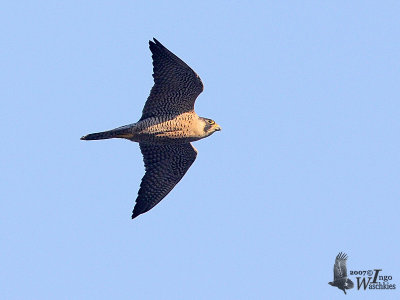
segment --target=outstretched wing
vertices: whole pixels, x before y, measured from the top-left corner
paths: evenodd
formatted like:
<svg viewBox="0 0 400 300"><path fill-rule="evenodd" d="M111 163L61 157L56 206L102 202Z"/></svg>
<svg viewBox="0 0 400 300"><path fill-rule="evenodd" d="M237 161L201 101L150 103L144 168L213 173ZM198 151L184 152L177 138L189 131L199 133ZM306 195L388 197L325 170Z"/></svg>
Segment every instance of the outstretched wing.
<svg viewBox="0 0 400 300"><path fill-rule="evenodd" d="M158 41L154 37L154 41L149 41L150 49L152 53L153 63L153 71L154 85L146 102L143 110L141 119L157 116L170 115L178 115L185 112L194 110L194 104L197 97L203 90L203 85L199 76L184 62L166 48Z"/></svg>
<svg viewBox="0 0 400 300"><path fill-rule="evenodd" d="M347 255L344 253L340 252L337 256L335 260L334 269L334 278L335 282L337 280L343 279L347 277L347 269L346 265L347 261Z"/></svg>
<svg viewBox="0 0 400 300"><path fill-rule="evenodd" d="M161 201L174 187L182 178L195 160L197 155L197 151L190 143L174 145L155 145L140 143L139 145L143 156L146 172L142 180L136 201L132 216L132 219L143 213L147 212Z"/></svg>

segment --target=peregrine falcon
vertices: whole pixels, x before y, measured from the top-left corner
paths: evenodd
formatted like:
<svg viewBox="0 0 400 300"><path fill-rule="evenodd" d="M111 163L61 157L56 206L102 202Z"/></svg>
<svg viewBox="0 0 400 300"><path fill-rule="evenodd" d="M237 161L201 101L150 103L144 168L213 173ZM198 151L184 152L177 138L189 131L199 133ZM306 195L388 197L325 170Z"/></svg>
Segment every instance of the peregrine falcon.
<svg viewBox="0 0 400 300"><path fill-rule="evenodd" d="M354 286L354 282L353 284L352 280L347 277L347 255L344 253L340 252L337 256L335 260L334 269L334 280L335 281L327 283L333 286L335 286L342 290L346 295L346 289L352 289Z"/></svg>
<svg viewBox="0 0 400 300"><path fill-rule="evenodd" d="M149 41L149 46L152 53L154 85L144 106L140 120L136 123L130 124L107 131L89 134L81 137L81 140L95 140L115 138L122 138L139 143L145 166L145 174L141 182L132 216L132 219L150 210L164 198L182 178L195 160L197 155L197 151L191 142L207 137L222 128L214 121L207 118L199 117L194 110L195 100L203 90L203 85L199 76L184 62L170 51L154 38L153 41Z"/></svg>

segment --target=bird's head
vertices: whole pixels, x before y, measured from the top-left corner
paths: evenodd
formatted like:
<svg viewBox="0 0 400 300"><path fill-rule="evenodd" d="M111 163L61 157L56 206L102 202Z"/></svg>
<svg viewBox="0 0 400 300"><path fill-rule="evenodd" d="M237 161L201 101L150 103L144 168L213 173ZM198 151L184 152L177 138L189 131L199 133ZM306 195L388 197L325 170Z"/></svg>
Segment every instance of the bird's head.
<svg viewBox="0 0 400 300"><path fill-rule="evenodd" d="M217 131L220 131L221 129L221 128L214 120L206 118L201 118L201 119L204 123L204 125L203 130L205 135L208 136Z"/></svg>

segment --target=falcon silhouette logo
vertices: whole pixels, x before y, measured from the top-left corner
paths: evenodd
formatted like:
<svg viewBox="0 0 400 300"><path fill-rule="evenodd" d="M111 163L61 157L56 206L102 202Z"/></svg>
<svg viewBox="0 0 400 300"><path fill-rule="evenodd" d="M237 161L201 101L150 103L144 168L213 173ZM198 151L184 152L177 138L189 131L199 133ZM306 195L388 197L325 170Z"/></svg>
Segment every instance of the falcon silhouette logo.
<svg viewBox="0 0 400 300"><path fill-rule="evenodd" d="M333 282L329 282L330 286L335 286L340 289L346 294L346 289L351 289L354 287L354 283L347 277L347 265L346 267L347 259L347 255L344 253L340 252L337 256L335 260L334 269L334 278Z"/></svg>

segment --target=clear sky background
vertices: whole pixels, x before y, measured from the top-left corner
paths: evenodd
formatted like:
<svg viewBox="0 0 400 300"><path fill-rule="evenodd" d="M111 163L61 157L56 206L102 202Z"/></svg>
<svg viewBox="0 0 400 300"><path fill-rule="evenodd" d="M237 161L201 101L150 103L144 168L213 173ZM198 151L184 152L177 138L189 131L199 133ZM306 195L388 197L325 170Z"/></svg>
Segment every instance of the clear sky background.
<svg viewBox="0 0 400 300"><path fill-rule="evenodd" d="M400 101L400 2L393 1L133 1L6 1L0 11L0 86L1 109L0 186L0 273L0 299L267 299L343 299L343 292L328 285L333 278L333 262L339 251L349 254L348 270L383 269L383 275L391 275L398 289L394 291L349 291L346 297L356 299L399 299L400 279L399 207L400 191ZM78 139L85 134L137 122L153 82L151 59L148 42L154 36L191 66L201 77L206 88L196 103L197 114L216 120L224 130L194 144L199 152L197 160L177 187L154 209L132 221L130 217L144 169L138 145L124 140L85 142Z"/></svg>

